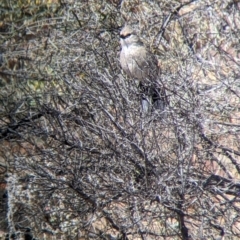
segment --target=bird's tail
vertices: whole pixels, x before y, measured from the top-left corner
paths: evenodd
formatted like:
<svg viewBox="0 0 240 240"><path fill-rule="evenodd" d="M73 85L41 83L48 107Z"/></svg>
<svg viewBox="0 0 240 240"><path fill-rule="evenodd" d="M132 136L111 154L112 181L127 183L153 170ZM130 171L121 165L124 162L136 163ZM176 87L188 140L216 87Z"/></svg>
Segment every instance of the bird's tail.
<svg viewBox="0 0 240 240"><path fill-rule="evenodd" d="M142 110L144 114L146 114L154 111L163 112L165 111L167 104L167 96L164 88L157 86L159 87L145 85L141 83L140 83L139 87L140 87L141 96L141 100Z"/></svg>

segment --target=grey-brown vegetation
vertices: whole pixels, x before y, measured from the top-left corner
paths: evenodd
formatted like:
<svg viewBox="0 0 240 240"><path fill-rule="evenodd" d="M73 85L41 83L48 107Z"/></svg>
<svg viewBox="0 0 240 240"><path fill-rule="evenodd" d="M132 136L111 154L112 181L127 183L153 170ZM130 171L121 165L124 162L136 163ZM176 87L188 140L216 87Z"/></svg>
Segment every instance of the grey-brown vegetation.
<svg viewBox="0 0 240 240"><path fill-rule="evenodd" d="M17 239L82 239L148 240L159 239L239 239L240 235L240 174L240 116L239 111L240 89L240 2L236 0L197 1L135 0L30 1L24 0L15 1L3 0L0 5L0 157L0 225L1 236L13 236ZM120 46L119 33L125 22L133 27L143 42L157 58L161 72L159 85L164 88L168 101L164 118L159 117L159 112L154 112L146 117L141 117L140 94L137 83L122 71L119 61Z"/></svg>

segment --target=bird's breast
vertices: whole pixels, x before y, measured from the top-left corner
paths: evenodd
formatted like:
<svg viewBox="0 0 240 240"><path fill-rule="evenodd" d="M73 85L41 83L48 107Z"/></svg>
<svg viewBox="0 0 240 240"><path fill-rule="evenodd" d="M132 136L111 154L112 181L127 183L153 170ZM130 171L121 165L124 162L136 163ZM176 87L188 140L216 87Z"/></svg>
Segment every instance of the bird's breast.
<svg viewBox="0 0 240 240"><path fill-rule="evenodd" d="M120 56L120 61L122 69L131 77L136 78L141 80L142 79L146 77L146 72L147 74L146 68L148 64L147 65L146 58L147 60L146 51L144 48L137 47L131 46L133 47L123 47Z"/></svg>

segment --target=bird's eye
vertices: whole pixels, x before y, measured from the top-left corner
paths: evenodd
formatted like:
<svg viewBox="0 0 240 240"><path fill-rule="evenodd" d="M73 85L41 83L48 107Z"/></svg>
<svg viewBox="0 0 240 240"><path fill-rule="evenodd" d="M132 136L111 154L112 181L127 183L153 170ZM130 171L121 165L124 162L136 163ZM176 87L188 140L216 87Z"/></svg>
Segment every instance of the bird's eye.
<svg viewBox="0 0 240 240"><path fill-rule="evenodd" d="M120 38L125 39L127 38L132 34L130 33L125 35L121 34L120 37Z"/></svg>

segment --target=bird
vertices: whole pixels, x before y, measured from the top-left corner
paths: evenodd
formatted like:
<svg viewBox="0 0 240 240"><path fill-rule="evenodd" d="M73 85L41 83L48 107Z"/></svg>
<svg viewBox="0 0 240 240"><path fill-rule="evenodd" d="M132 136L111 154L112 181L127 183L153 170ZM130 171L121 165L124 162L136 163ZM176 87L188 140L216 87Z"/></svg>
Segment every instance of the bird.
<svg viewBox="0 0 240 240"><path fill-rule="evenodd" d="M156 109L162 111L164 111L166 103L166 96L165 92L163 88L159 86L158 81L160 74L160 69L158 65L158 61L155 55L151 53L149 49L145 46L136 33L130 25L125 25L122 29L120 33L120 42L121 46L120 59L120 64L124 72L131 78L139 80L139 85L141 96L141 101L142 109L144 113L148 113L150 109Z"/></svg>

